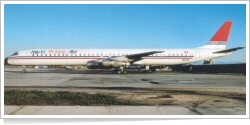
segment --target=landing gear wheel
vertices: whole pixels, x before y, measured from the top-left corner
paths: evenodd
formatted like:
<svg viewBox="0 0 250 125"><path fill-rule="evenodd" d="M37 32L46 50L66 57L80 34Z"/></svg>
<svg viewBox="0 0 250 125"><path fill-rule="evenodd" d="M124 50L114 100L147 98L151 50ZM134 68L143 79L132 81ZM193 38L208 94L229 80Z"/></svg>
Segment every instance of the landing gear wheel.
<svg viewBox="0 0 250 125"><path fill-rule="evenodd" d="M121 74L121 71L119 69L117 73L120 74Z"/></svg>
<svg viewBox="0 0 250 125"><path fill-rule="evenodd" d="M26 73L26 70L22 70L22 73Z"/></svg>
<svg viewBox="0 0 250 125"><path fill-rule="evenodd" d="M124 69L123 74L127 74L127 71L125 70Z"/></svg>

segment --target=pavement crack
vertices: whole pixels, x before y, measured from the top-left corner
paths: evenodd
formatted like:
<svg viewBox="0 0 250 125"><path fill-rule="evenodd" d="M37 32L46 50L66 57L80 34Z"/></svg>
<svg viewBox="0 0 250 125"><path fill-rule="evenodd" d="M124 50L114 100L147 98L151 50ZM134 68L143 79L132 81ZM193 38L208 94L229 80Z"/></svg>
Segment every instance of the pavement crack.
<svg viewBox="0 0 250 125"><path fill-rule="evenodd" d="M188 108L189 110L194 112L200 115L204 115L203 114L195 109L191 108Z"/></svg>
<svg viewBox="0 0 250 125"><path fill-rule="evenodd" d="M21 106L21 107L14 111L9 114L10 115L15 115L18 111L22 110L25 106Z"/></svg>

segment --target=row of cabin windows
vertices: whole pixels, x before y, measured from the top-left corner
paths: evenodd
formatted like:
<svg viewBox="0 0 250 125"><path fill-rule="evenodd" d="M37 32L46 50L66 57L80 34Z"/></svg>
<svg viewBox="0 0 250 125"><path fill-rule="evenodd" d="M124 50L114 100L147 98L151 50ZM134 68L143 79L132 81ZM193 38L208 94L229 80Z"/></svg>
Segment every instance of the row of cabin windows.
<svg viewBox="0 0 250 125"><path fill-rule="evenodd" d="M39 54L41 55L37 54L32 54L32 56L123 56L124 54L103 54L105 55L101 54L100 55L98 54ZM187 54L186 52L185 54L181 53L182 54L177 53L177 54L174 53L170 54L170 53L166 55L162 54L158 54L148 55L151 56L193 56L193 54L191 53ZM125 54L127 55L128 55L130 54Z"/></svg>
<svg viewBox="0 0 250 125"><path fill-rule="evenodd" d="M106 55L100 54L101 55L97 54L78 54L80 55L76 54L32 54L32 56L121 56L119 55L123 56L125 54L108 54L110 55L104 54ZM126 55L128 55L127 53Z"/></svg>

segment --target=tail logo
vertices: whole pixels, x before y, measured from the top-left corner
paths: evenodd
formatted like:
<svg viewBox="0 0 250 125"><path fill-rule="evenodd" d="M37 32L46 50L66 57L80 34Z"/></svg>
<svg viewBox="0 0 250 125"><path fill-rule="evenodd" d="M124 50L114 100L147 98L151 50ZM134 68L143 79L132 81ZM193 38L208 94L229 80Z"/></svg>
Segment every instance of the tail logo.
<svg viewBox="0 0 250 125"><path fill-rule="evenodd" d="M228 21L224 23L216 33L211 39L210 41L214 42L212 41L219 42L227 42L229 38L233 22Z"/></svg>

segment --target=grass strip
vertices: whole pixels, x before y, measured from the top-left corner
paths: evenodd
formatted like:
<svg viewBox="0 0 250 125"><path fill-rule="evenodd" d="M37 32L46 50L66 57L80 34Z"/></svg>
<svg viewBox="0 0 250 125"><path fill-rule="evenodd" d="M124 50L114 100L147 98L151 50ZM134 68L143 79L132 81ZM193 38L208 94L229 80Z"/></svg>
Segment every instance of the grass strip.
<svg viewBox="0 0 250 125"><path fill-rule="evenodd" d="M95 106L116 105L143 105L145 104L141 104L124 100L119 100L114 97L115 96L100 94L89 94L81 92L58 91L53 92L35 91L28 91L10 90L6 90L8 91L4 91L4 104L7 105L72 105L91 106Z"/></svg>

